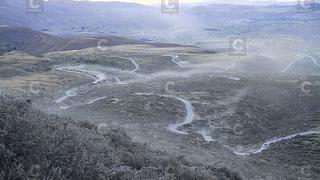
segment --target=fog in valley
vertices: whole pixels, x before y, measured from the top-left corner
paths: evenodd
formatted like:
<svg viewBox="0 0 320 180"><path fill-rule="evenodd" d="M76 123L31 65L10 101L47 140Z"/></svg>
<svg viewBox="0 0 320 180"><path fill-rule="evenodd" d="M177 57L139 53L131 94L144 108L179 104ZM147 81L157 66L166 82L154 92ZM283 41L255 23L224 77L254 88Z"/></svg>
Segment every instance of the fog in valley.
<svg viewBox="0 0 320 180"><path fill-rule="evenodd" d="M86 1L60 0L0 0L0 179L137 179L160 179L265 180L316 180L320 178L320 51L320 3L312 0L255 1L251 0L235 1L170 0Z"/></svg>

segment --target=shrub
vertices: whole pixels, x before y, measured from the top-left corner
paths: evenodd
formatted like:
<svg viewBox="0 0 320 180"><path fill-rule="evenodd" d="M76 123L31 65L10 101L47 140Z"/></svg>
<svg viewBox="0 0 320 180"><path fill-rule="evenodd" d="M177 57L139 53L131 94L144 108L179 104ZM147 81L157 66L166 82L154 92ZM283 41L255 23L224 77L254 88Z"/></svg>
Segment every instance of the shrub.
<svg viewBox="0 0 320 180"><path fill-rule="evenodd" d="M31 101L19 101L10 97L0 97L0 179L73 179L77 180L100 179L211 179L215 177L229 179L238 179L234 173L230 172L226 169L218 170L207 169L203 167L196 169L191 168L183 162L175 161L171 162L164 159L173 159L162 153L160 157L158 152L153 152L144 146L132 142L123 129L115 127L109 126L100 132L97 127L87 122L76 122L69 119L62 119L57 116L44 114L44 113L31 109Z"/></svg>

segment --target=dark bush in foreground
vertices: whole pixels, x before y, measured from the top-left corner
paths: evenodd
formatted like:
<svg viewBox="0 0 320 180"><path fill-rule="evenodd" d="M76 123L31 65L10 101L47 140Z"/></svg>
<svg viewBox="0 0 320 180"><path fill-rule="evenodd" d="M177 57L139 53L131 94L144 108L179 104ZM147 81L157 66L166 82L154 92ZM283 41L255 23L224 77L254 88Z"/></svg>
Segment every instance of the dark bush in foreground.
<svg viewBox="0 0 320 180"><path fill-rule="evenodd" d="M158 152L149 152L146 147L132 142L122 129L109 127L102 130L91 124L86 122L77 122L67 119L62 119L56 116L48 115L32 109L30 100L24 102L5 97L0 97L0 180L5 179L53 179L73 179L77 180L86 179L173 179L240 179L237 175L223 168L219 169L208 167L190 167L174 160L169 161L163 159L172 159Z"/></svg>

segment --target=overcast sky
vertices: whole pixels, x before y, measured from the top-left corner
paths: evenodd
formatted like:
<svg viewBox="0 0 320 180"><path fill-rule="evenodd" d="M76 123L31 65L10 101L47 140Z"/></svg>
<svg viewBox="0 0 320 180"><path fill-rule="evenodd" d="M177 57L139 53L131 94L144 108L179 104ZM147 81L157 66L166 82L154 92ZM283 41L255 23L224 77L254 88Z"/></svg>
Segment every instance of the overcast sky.
<svg viewBox="0 0 320 180"><path fill-rule="evenodd" d="M160 4L161 0L89 0L92 1L114 1L129 2L133 2L143 4ZM254 1L260 2L258 1L263 2L269 1L272 2L295 2L298 0L239 0L235 1L232 2L236 2L242 3L249 2L256 2ZM219 0L179 0L180 3L191 3L208 2L215 2L213 1L222 2L229 2L226 0L225 1Z"/></svg>

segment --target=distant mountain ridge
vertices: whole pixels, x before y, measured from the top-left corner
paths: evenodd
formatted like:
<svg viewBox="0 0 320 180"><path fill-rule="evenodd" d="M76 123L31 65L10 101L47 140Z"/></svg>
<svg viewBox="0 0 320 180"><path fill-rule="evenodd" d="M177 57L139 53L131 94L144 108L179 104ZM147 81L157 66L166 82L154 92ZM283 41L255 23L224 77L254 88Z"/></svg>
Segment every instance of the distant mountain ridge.
<svg viewBox="0 0 320 180"><path fill-rule="evenodd" d="M36 14L27 13L25 9L25 2L20 0L10 0L5 2L0 13L0 24L19 25L33 28L38 30L45 29L56 29L79 28L93 27L106 28L109 26L114 27L121 25L122 26L130 26L138 24L142 24L141 21L146 25L151 26L155 25L155 17L160 14L160 13L153 8L138 4L132 3L110 2L92 2L56 1L48 1L44 2L44 12Z"/></svg>
<svg viewBox="0 0 320 180"><path fill-rule="evenodd" d="M178 44L156 43L146 43L142 41L130 39L124 37L114 36L102 36L68 37L63 37L52 35L47 34L42 32L33 30L22 26L0 25L0 55L7 52L16 51L20 51L25 52L32 55L41 55L45 53L52 52L60 51L77 50L89 48L91 47L106 46L124 45L131 44L145 44L150 45L156 47L181 47L183 46Z"/></svg>
<svg viewBox="0 0 320 180"><path fill-rule="evenodd" d="M105 46L111 45L132 44L136 44L141 42L124 38L112 36L96 37L89 37L61 38L61 37L50 35L27 28L19 26L14 26L0 25L0 53L3 53L13 51L21 51L26 52L33 55L40 55L44 53L56 51L75 50L98 46L98 45ZM99 44L99 40L103 40L102 43Z"/></svg>
<svg viewBox="0 0 320 180"><path fill-rule="evenodd" d="M106 35L125 36L130 38L152 42L158 42L184 44L189 44L219 37L223 38L233 35L237 35L256 36L268 34L280 34L303 38L308 38L308 40L320 39L318 31L320 26L320 4L314 4L314 9L307 9L305 13L299 13L296 5L284 3L263 5L210 4L206 4L198 6L186 8L181 8L179 15L162 15L160 7L152 7L134 3L114 2L81 2L58 0L54 0L46 1L44 5L44 12L36 14L27 13L25 9L25 2L20 0L1 1L0 8L0 24L23 26L55 35L61 35L68 36L75 35L88 36ZM215 31L209 31L215 28Z"/></svg>

